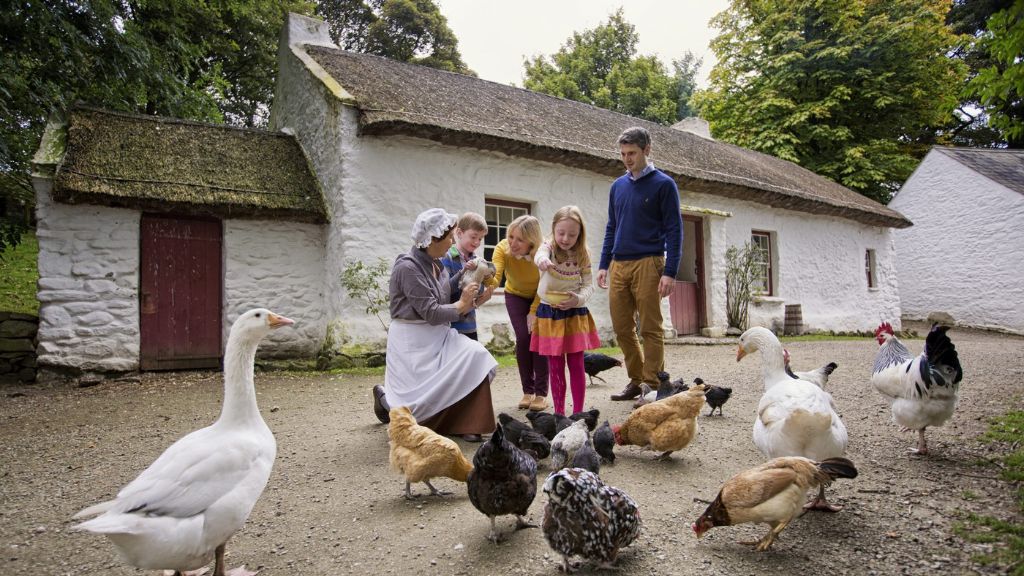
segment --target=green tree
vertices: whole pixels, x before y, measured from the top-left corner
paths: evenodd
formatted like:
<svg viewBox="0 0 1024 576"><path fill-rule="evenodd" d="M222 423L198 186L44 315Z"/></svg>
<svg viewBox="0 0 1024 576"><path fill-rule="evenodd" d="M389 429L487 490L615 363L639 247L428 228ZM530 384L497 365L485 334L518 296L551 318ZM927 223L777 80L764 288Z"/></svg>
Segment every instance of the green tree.
<svg viewBox="0 0 1024 576"><path fill-rule="evenodd" d="M610 15L607 23L581 33L576 31L557 53L550 57L538 56L524 63L525 72L524 87L535 91L582 102L664 124L671 124L676 120L679 103L679 83L670 76L661 62L653 56L636 56L638 37L634 27L624 19L622 9Z"/></svg>
<svg viewBox="0 0 1024 576"><path fill-rule="evenodd" d="M927 128L947 124L955 107L964 67L947 56L959 40L943 22L949 6L946 0L852 0L848 2L822 2L818 0L732 0L730 7L712 21L722 32L711 43L719 61L710 74L710 87L692 100L717 138L795 162L882 203L909 175L927 149L920 136Z"/></svg>
<svg viewBox="0 0 1024 576"><path fill-rule="evenodd" d="M978 52L987 57L967 85L965 93L968 97L975 98L989 118L991 127L999 130L1011 148L1024 148L1024 58L1024 2L1007 2L1008 6L991 15L986 22L986 30L976 42Z"/></svg>
<svg viewBox="0 0 1024 576"><path fill-rule="evenodd" d="M331 37L338 45L347 50L378 55L405 62L410 62L459 73L475 75L464 63L459 52L457 39L436 4L431 0L320 0L315 12L328 22Z"/></svg>
<svg viewBox="0 0 1024 576"><path fill-rule="evenodd" d="M692 52L687 51L682 58L672 62L674 73L675 90L677 97L676 119L681 119L697 115L696 111L690 104L690 100L697 88L696 83L696 76L704 60L696 57Z"/></svg>
<svg viewBox="0 0 1024 576"><path fill-rule="evenodd" d="M277 44L286 11L312 14L313 4L304 0L226 0L214 3L197 0L94 0L86 3L69 0L22 1L9 3L0 14L0 131L0 248L12 237L7 231L25 224L23 216L34 197L29 179L29 165L48 117L77 101L115 110L252 126L266 125L275 74Z"/></svg>

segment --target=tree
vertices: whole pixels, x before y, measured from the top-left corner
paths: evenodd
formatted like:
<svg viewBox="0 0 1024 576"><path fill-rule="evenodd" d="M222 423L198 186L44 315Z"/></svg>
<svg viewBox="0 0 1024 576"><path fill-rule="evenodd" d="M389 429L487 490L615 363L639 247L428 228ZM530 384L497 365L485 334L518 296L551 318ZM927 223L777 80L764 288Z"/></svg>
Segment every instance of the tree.
<svg viewBox="0 0 1024 576"><path fill-rule="evenodd" d="M696 112L690 104L690 100L696 89L696 76L704 60L696 57L691 51L687 51L682 58L672 62L674 72L675 90L677 97L676 119L682 119L696 115Z"/></svg>
<svg viewBox="0 0 1024 576"><path fill-rule="evenodd" d="M266 124L276 71L276 48L286 11L310 14L314 5L304 0L228 0L214 3L197 0L165 0L157 3L140 0L94 0L86 3L69 0L20 1L0 11L0 76L5 80L0 93L0 216L0 239L11 237L8 226L24 226L22 215L34 196L29 179L29 162L37 147L48 116L65 110L76 101L115 110L258 127Z"/></svg>
<svg viewBox="0 0 1024 576"><path fill-rule="evenodd" d="M962 65L946 56L958 42L943 21L949 4L944 0L857 0L826 3L814 0L732 0L730 7L712 21L722 32L711 43L719 61L710 74L710 88L695 95L693 101L717 138L792 161L884 203L917 165L927 148L919 135L927 129L950 121L964 73Z"/></svg>
<svg viewBox="0 0 1024 576"><path fill-rule="evenodd" d="M1024 148L1024 77L1024 3L1019 0L989 16L986 25L986 31L977 41L978 52L988 57L984 62L984 66L978 67L976 75L968 82L965 92L967 96L975 98L989 117L991 126L1000 131L1011 148Z"/></svg>
<svg viewBox="0 0 1024 576"><path fill-rule="evenodd" d="M345 50L379 55L400 61L414 63L459 73L475 75L464 63L459 52L457 39L436 4L431 0L320 0L315 12L326 20L329 26L331 38Z"/></svg>
<svg viewBox="0 0 1024 576"><path fill-rule="evenodd" d="M626 21L621 8L609 17L608 23L583 32L576 32L557 53L550 57L538 56L524 63L525 72L524 87L535 91L582 102L664 124L672 124L676 119L679 106L679 82L668 75L663 64L654 56L636 56L638 37L634 26Z"/></svg>

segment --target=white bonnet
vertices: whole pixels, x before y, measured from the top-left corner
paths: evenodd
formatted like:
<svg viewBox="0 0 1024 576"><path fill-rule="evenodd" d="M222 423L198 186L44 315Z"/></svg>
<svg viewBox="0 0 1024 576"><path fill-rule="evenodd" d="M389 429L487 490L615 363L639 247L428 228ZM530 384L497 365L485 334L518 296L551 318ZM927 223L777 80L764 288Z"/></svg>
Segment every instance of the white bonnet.
<svg viewBox="0 0 1024 576"><path fill-rule="evenodd" d="M431 243L433 238L442 238L448 230L456 225L458 217L454 214L448 213L444 210L439 208L432 208L418 214L410 235L416 248L427 248Z"/></svg>

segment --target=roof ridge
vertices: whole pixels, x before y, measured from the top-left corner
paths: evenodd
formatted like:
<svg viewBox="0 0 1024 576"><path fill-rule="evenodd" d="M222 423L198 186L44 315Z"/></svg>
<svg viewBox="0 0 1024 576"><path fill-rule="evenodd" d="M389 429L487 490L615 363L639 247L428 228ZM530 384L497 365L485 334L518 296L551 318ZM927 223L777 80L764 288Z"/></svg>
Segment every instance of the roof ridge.
<svg viewBox="0 0 1024 576"><path fill-rule="evenodd" d="M229 124L218 124L212 122L159 115L153 115L106 109L87 104L77 103L71 107L71 112L84 111L109 116L118 116L124 118L166 124L188 125L243 132L251 132L267 136L295 138L294 136L282 131L272 131L262 128L237 126Z"/></svg>

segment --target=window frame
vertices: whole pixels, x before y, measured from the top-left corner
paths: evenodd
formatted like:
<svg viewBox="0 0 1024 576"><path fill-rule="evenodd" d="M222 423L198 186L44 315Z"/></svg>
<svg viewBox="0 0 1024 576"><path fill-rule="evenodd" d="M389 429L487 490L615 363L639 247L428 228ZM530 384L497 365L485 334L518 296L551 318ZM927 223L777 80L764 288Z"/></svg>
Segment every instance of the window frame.
<svg viewBox="0 0 1024 576"><path fill-rule="evenodd" d="M533 210L533 204L527 202L484 197L484 218L488 228L488 233L482 246L484 258L489 261L493 260L493 253L498 243L507 236L507 225L516 218L523 215L531 215ZM511 219L507 222L501 223L500 214L502 208L508 208L513 210ZM496 208L495 220L488 219L488 208ZM502 293L505 282L505 277L503 277L497 293ZM494 244L489 244L488 240L493 232Z"/></svg>
<svg viewBox="0 0 1024 576"><path fill-rule="evenodd" d="M760 282L757 289L752 291L752 295L770 297L775 295L773 275L774 277L774 267L773 263L774 257L773 241L771 232L762 230L751 230L750 237L750 242L752 247L757 250L766 253L762 263L760 258L757 263L759 267L764 266L764 274L758 274L758 280L763 279L768 291L763 291L759 290ZM755 242L755 237L765 239L767 245L767 249L762 249L759 243Z"/></svg>
<svg viewBox="0 0 1024 576"><path fill-rule="evenodd" d="M877 278L877 257L875 249L868 248L865 252L865 270L868 289L875 289L878 287Z"/></svg>

